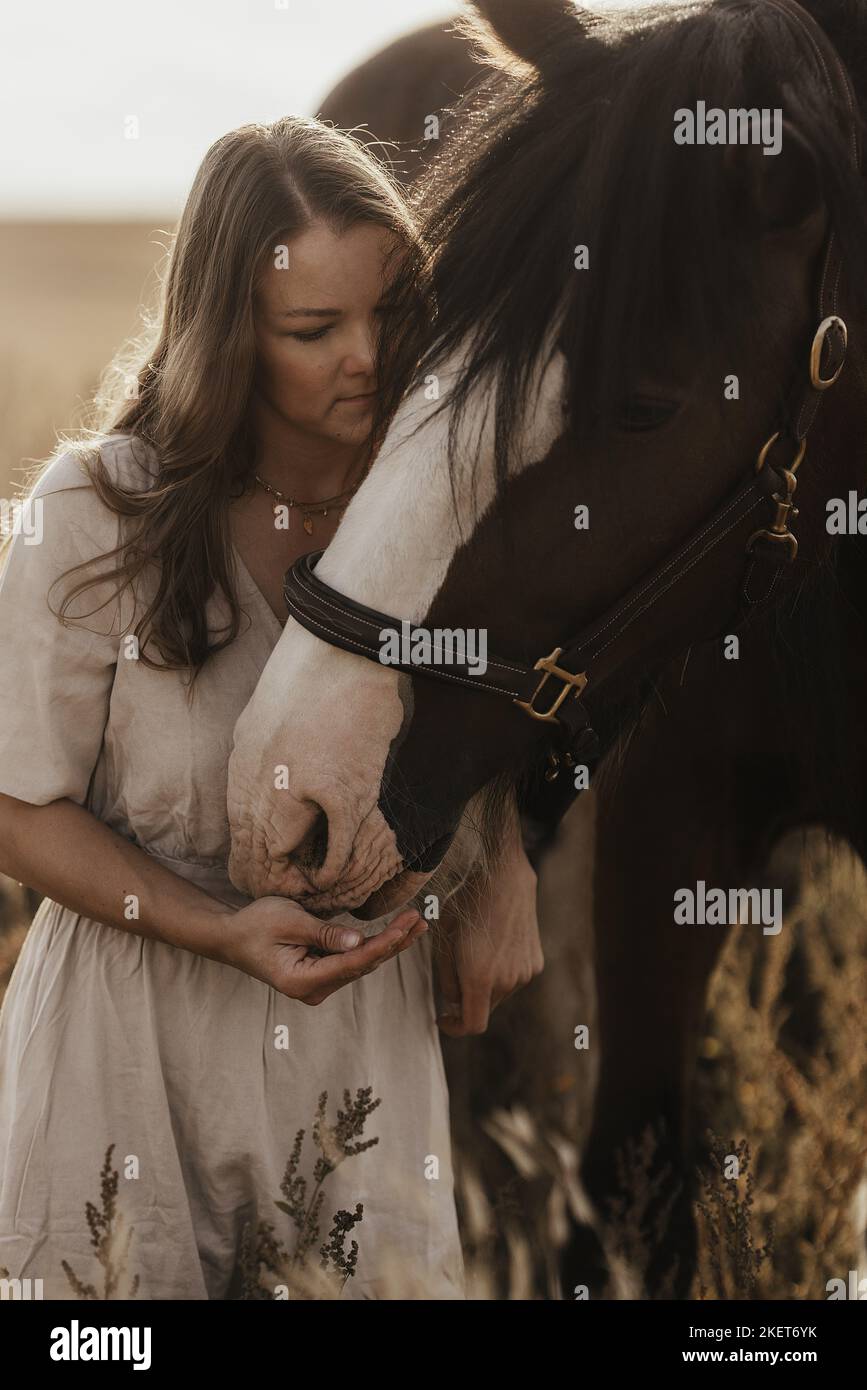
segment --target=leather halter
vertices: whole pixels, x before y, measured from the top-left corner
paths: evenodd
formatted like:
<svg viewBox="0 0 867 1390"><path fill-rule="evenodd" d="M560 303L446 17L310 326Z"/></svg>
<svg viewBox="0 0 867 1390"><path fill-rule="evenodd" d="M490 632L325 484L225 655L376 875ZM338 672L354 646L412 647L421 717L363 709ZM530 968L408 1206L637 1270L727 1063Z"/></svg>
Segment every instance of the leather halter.
<svg viewBox="0 0 867 1390"><path fill-rule="evenodd" d="M808 360L800 366L786 422L762 447L749 477L682 545L637 582L609 611L530 666L489 654L484 675L474 674L466 664L388 661L399 670L510 698L525 715L542 724L560 744L545 778L554 779L562 766L599 755L599 741L591 727L591 704L598 713L597 689L622 667L633 668L649 651L647 613L666 610L670 627L683 627L702 591L700 575L708 571L745 616L772 597L780 575L797 554L797 541L791 529L798 470L806 454L807 435L815 420L824 392L836 383L845 362L848 334L837 308L841 263L833 229L826 240L819 279L817 321ZM315 576L322 550L300 557L285 576L283 593L290 615L323 641L380 663L382 629L401 629L401 620L367 607L329 587ZM861 159L857 107L850 78L832 43L811 16L794 0L762 0L784 11L801 32L825 78L830 97L844 109L853 168L860 171ZM403 622L409 641L428 630ZM772 460L783 453L789 461L779 465ZM692 585L679 584L689 574Z"/></svg>

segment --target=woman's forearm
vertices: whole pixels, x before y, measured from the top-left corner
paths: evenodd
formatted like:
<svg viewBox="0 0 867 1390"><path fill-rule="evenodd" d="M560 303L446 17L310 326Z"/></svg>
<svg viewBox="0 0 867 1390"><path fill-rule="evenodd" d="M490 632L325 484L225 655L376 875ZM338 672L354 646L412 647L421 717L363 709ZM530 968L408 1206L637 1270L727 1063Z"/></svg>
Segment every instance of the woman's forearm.
<svg viewBox="0 0 867 1390"><path fill-rule="evenodd" d="M224 904L164 866L74 802L64 799L38 806L0 794L0 871L77 913L108 925L220 960L220 943L230 911Z"/></svg>

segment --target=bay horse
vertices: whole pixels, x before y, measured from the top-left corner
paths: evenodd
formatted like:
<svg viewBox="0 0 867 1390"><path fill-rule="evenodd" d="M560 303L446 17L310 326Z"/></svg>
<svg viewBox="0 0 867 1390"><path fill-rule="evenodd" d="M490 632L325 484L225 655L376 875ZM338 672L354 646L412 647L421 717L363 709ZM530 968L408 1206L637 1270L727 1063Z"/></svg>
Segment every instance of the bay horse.
<svg viewBox="0 0 867 1390"><path fill-rule="evenodd" d="M512 673L538 670L574 713L570 736L584 736L588 695L601 752L596 905L601 1074L582 1176L597 1204L614 1194L611 1151L650 1118L664 1117L672 1153L683 1164L689 1081L707 985L726 928L684 929L672 916L672 893L698 880L741 884L782 825L819 819L863 849L863 741L855 714L864 682L864 571L857 536L831 540L825 528L826 500L857 486L856 430L863 417L864 187L856 157L867 74L867 24L860 6L840 0L723 0L598 20L561 1L476 3L468 31L498 74L418 183L437 316L430 339L383 344L385 444L326 555L288 588L297 605L237 731L230 770L233 881L248 893L288 892L314 911L380 915L421 891L446 850L468 800L483 792L483 811L533 774L550 730L520 719L511 699L361 659L357 609L399 614L421 628L489 630ZM721 109L756 107L784 114L782 153L770 160L750 147L677 147L670 132L675 112L701 101ZM576 631L598 660L599 616L636 611L636 593L656 598L672 555L685 578L590 677L552 655ZM689 544L728 507L758 457L768 487L736 547L715 543L709 558ZM836 379L841 342L817 337L816 287L831 264L839 297L820 306L846 305L848 366L820 414L801 383ZM728 659L737 598L759 586L736 662ZM800 552L790 545L791 484L799 464ZM671 1234L686 1269L691 1238L684 1202ZM742 552L761 533L766 573L744 572ZM290 789L275 794L273 771L289 745ZM587 1279L587 1252L577 1242L566 1278ZM839 53L846 52L857 103L848 110ZM812 424L806 465L799 455L805 409ZM553 753L553 770L568 783L569 761ZM828 229L833 229L840 260L828 260Z"/></svg>

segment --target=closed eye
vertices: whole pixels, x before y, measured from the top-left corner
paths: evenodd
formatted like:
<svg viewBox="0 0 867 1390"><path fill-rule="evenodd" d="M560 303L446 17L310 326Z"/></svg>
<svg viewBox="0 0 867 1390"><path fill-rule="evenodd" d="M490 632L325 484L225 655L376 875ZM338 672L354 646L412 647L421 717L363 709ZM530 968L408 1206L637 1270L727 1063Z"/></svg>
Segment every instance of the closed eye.
<svg viewBox="0 0 867 1390"><path fill-rule="evenodd" d="M628 399L623 405L618 421L619 428L632 433L646 432L660 428L672 418L679 408L678 402L656 397L637 395Z"/></svg>
<svg viewBox="0 0 867 1390"><path fill-rule="evenodd" d="M318 330L304 333L292 332L286 335L302 342L313 342L322 339L330 330L333 325L328 325Z"/></svg>
<svg viewBox="0 0 867 1390"><path fill-rule="evenodd" d="M286 335L291 337L301 342L313 342L321 340L335 325L327 325L317 330L305 332L291 332ZM394 312L394 306L386 303L377 306L374 312L381 315L386 315Z"/></svg>

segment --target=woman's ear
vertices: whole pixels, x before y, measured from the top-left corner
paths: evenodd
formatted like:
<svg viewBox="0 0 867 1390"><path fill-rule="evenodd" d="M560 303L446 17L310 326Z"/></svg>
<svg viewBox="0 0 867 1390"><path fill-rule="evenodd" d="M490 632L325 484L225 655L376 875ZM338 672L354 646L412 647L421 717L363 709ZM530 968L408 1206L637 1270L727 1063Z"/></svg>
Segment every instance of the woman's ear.
<svg viewBox="0 0 867 1390"><path fill-rule="evenodd" d="M801 238L822 240L827 219L827 214L820 170L812 147L790 122L783 120L779 153L767 155L761 145L732 145L727 147L725 157L737 214L751 222L757 234L779 237L791 233Z"/></svg>

